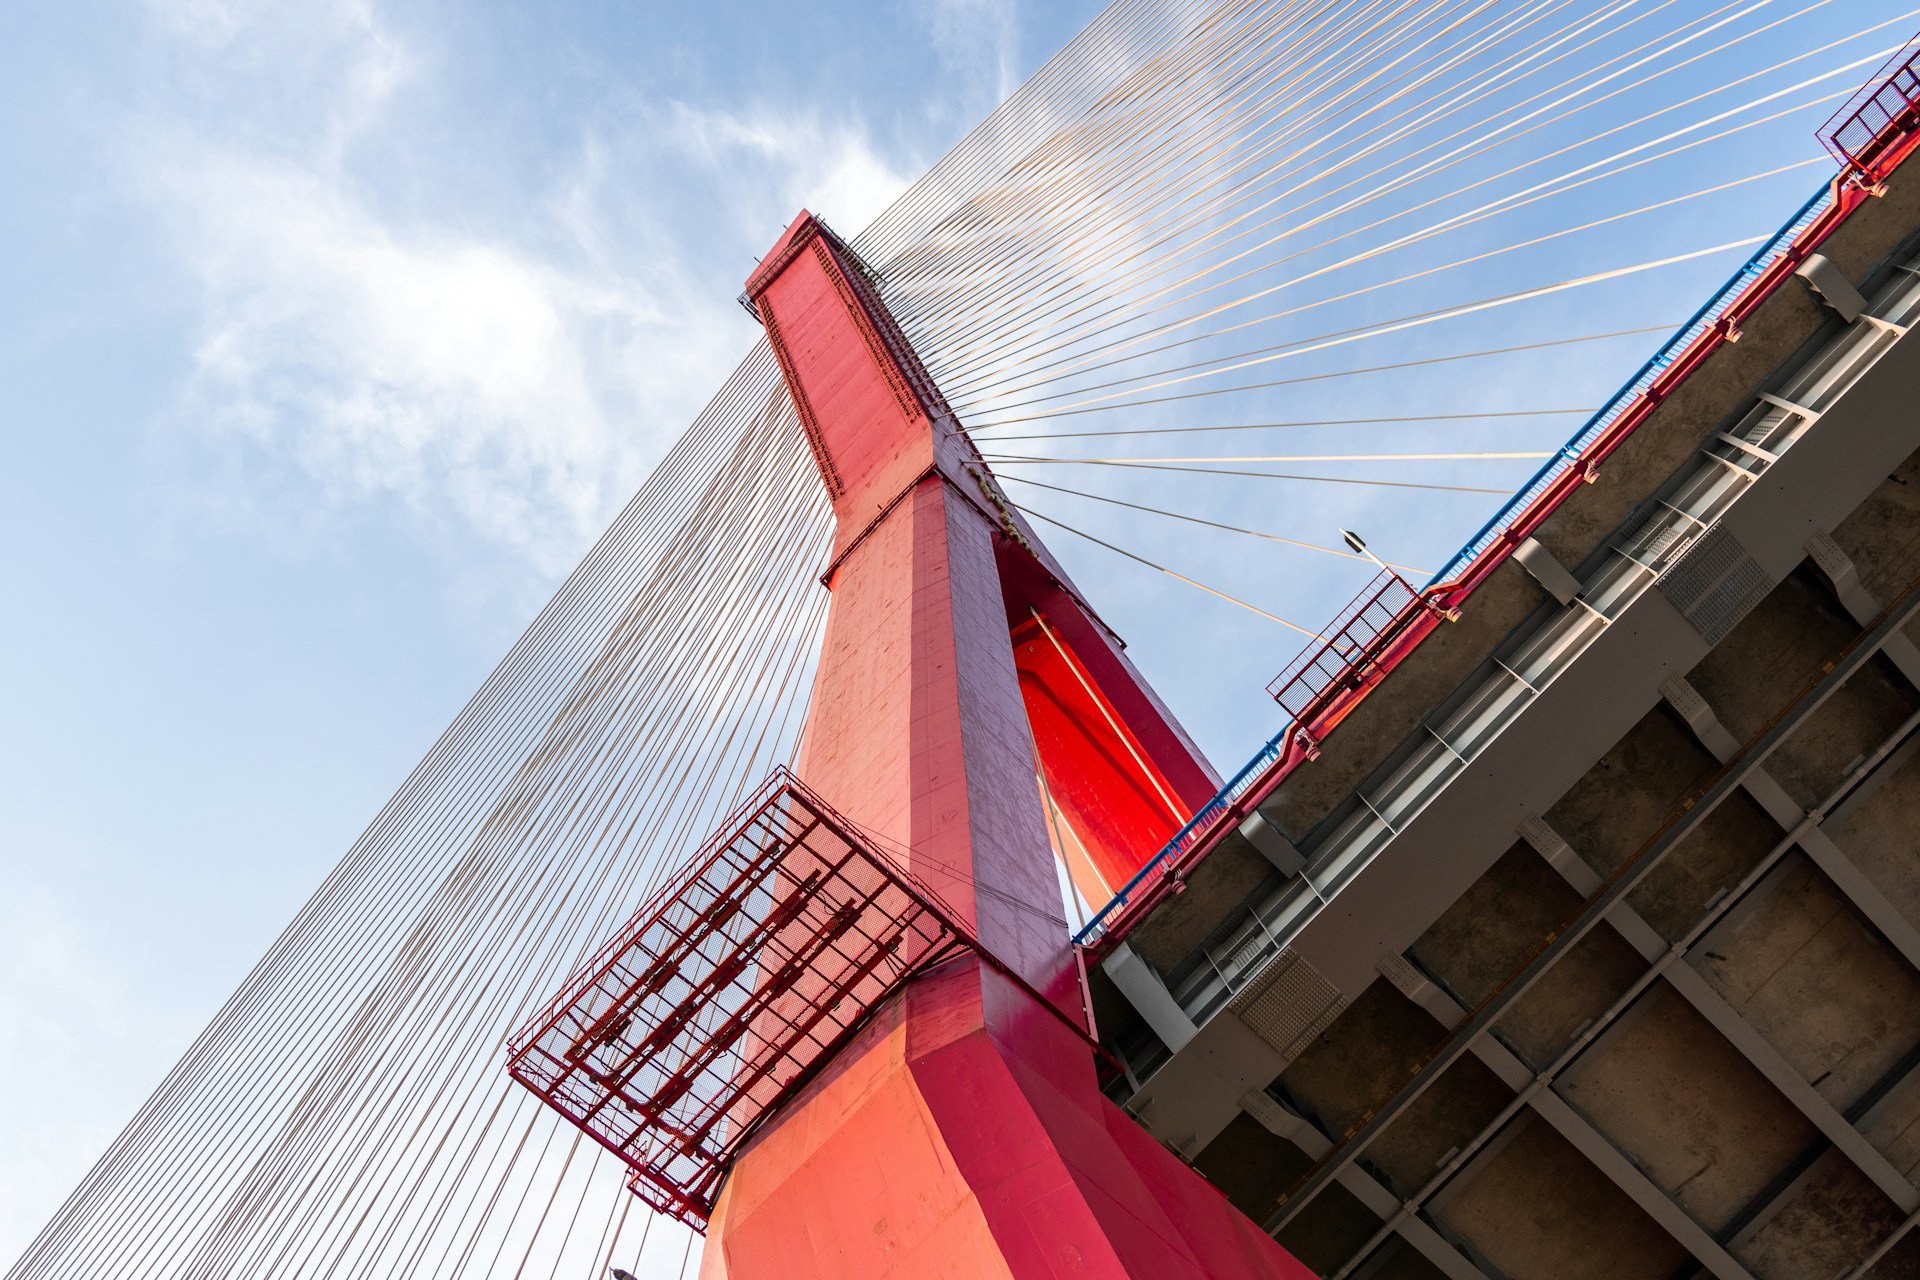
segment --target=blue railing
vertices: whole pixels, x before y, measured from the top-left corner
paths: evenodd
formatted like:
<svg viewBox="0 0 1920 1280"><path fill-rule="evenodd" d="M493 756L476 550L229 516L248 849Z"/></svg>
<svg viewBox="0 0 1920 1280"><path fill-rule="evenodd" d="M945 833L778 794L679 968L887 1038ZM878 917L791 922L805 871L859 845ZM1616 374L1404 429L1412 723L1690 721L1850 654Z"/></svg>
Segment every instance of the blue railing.
<svg viewBox="0 0 1920 1280"><path fill-rule="evenodd" d="M1192 845L1200 833L1248 789L1259 775L1280 756L1285 740L1294 727L1290 721L1287 728L1270 740L1193 816L1074 937L1076 944L1085 945L1100 933L1110 916L1129 902L1137 889L1156 873L1165 874L1176 865L1179 855Z"/></svg>
<svg viewBox="0 0 1920 1280"><path fill-rule="evenodd" d="M1633 404L1700 335L1710 328L1754 279L1764 272L1825 209L1832 195L1824 184L1660 349L1461 548L1428 582L1428 586L1454 579L1496 542L1502 533L1545 492L1558 477L1577 463L1582 453Z"/></svg>
<svg viewBox="0 0 1920 1280"><path fill-rule="evenodd" d="M1614 395L1562 447L1430 580L1428 586L1455 578L1498 540L1499 536L1633 404L1700 335L1710 328L1753 280L1763 273L1827 207L1832 191L1824 184ZM1279 755L1294 726L1290 720L1184 827L1074 936L1076 944L1085 945L1099 936L1109 918L1131 901L1138 889L1157 875L1167 875L1201 832L1226 810Z"/></svg>

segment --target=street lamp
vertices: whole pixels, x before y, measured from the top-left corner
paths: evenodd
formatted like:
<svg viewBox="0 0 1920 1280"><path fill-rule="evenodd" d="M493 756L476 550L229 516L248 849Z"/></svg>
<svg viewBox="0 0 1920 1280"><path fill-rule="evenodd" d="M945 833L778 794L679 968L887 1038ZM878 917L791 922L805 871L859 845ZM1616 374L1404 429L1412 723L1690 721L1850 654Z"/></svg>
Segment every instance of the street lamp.
<svg viewBox="0 0 1920 1280"><path fill-rule="evenodd" d="M1354 532L1341 527L1339 531L1346 545L1356 553L1370 560L1402 586L1411 596L1422 601L1425 607L1448 621L1458 621L1459 609L1443 605L1427 593L1418 591L1401 576L1397 571L1369 549L1364 539Z"/></svg>
<svg viewBox="0 0 1920 1280"><path fill-rule="evenodd" d="M1339 531L1345 543L1356 553L1372 561L1382 569L1392 573L1392 569L1374 553L1370 551L1365 541L1356 533L1341 527Z"/></svg>

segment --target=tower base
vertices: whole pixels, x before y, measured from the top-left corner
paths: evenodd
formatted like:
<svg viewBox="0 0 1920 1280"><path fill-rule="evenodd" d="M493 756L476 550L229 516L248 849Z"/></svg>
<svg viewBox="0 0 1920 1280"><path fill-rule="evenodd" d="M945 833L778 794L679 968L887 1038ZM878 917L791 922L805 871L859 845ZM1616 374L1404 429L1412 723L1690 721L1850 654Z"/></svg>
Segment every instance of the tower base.
<svg viewBox="0 0 1920 1280"><path fill-rule="evenodd" d="M710 1224L701 1280L988 1278L1131 1277L1141 1280L1226 1280L1247 1277L1311 1280L1308 1271L1099 1093L1069 1033L1026 995L970 957L918 978L880 1013L771 1127L753 1139L725 1183ZM982 999L1000 1006L987 1031L981 1027ZM1035 1069L1033 1062L1062 1063L1058 1072Z"/></svg>

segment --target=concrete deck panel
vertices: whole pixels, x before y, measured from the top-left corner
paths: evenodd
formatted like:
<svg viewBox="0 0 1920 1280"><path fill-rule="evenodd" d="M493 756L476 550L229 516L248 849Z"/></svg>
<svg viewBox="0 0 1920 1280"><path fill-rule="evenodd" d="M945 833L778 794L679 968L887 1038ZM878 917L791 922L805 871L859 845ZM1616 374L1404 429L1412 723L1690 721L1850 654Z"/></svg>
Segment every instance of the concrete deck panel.
<svg viewBox="0 0 1920 1280"><path fill-rule="evenodd" d="M1835 1108L1844 1112L1920 1042L1920 976L1851 910L1845 899L1804 855L1793 852L1691 952L1692 961L1711 985Z"/></svg>
<svg viewBox="0 0 1920 1280"><path fill-rule="evenodd" d="M1719 1276L1826 1280L1872 1253L1902 1219L1876 1151L1907 1179L1920 1178L1920 1072L1910 1072L1920 1031L1920 972L1876 931L1920 919L1920 751L1896 758L1826 824L1821 866L1794 850L1741 901L1726 897L1799 819L1795 807L1819 804L1920 705L1920 657L1872 658L1776 745L1753 792L1714 787L1706 809L1684 808L1720 771L1719 760L1652 690L1682 670L1737 742L1756 738L1874 622L1855 588L1842 601L1805 549L1829 532L1879 606L1902 596L1920 571L1920 463L1910 409L1920 347L1896 343L1725 515L1725 526L1776 586L1713 650L1656 589L1543 690L1534 721L1516 721L1394 832L1399 862L1360 873L1291 943L1353 1001L1279 1077L1318 1129L1288 1138L1236 1112L1197 1158L1256 1217L1314 1165L1300 1144L1328 1143L1338 1158L1312 1174L1317 1193L1264 1216L1284 1244L1325 1275L1458 1277L1461 1259L1380 1231L1395 1205L1374 1177L1411 1196L1462 1148L1470 1154L1422 1211L1491 1278L1684 1276L1703 1263ZM1537 536L1565 566L1591 571L1600 549L1757 391L1781 389L1800 358L1843 331L1833 314L1792 283L1749 318L1740 341L1712 355ZM1342 809L1521 624L1559 606L1524 572L1507 564L1325 740L1322 758L1293 774L1261 808L1295 842L1313 849ZM1171 973L1275 880L1263 858L1231 840L1130 935L1134 948ZM1621 871L1648 844L1666 853L1621 902L1643 918L1631 947L1611 922L1565 934L1591 884L1565 881L1513 832L1539 815L1602 877ZM1920 223L1920 168L1911 167L1822 250L1854 282L1910 244ZM1527 1071L1487 1041L1446 1045L1428 1073L1408 1074L1443 1036L1433 1000L1443 991L1467 1007L1524 994L1476 1021L1527 1062ZM1640 980L1653 984L1551 1083L1530 1082ZM1876 1261L1870 1280L1920 1276L1920 1231ZM1375 962L1403 951L1437 984L1375 980ZM1681 958L1664 949L1720 909L1730 914ZM1670 970L1694 1002L1648 972L1648 958ZM1552 967L1514 985L1544 946ZM1531 1100L1500 1128L1517 1087ZM1820 564L1852 583L1829 546Z"/></svg>
<svg viewBox="0 0 1920 1280"><path fill-rule="evenodd" d="M1369 1149L1370 1159L1409 1196L1432 1178L1438 1167L1454 1151L1470 1142L1513 1099L1514 1093L1480 1058L1469 1056L1453 1064Z"/></svg>
<svg viewBox="0 0 1920 1280"><path fill-rule="evenodd" d="M1518 841L1435 921L1411 948L1418 961L1467 1005L1475 1004L1496 986L1578 908L1581 899L1525 841Z"/></svg>
<svg viewBox="0 0 1920 1280"><path fill-rule="evenodd" d="M1446 1203L1439 1216L1503 1273L1516 1280L1667 1280L1688 1264L1689 1254L1547 1123L1524 1116L1514 1122L1523 1128Z"/></svg>
<svg viewBox="0 0 1920 1280"><path fill-rule="evenodd" d="M1902 765L1858 807L1832 826L1829 833L1866 876L1910 922L1920 922L1920 827L1914 816L1920 813L1920 755Z"/></svg>
<svg viewBox="0 0 1920 1280"><path fill-rule="evenodd" d="M1684 999L1663 984L1648 990L1630 1016L1623 1018L1560 1079L1559 1091L1710 1232L1725 1226L1819 1136L1816 1130Z"/></svg>
<svg viewBox="0 0 1920 1280"><path fill-rule="evenodd" d="M1873 751L1920 707L1920 695L1886 656L1878 656L1784 743L1769 762L1769 771L1797 803L1809 808L1816 806L1842 784L1851 766Z"/></svg>
<svg viewBox="0 0 1920 1280"><path fill-rule="evenodd" d="M1783 704L1818 677L1822 665L1860 630L1811 566L1804 562L1788 575L1686 676L1736 740L1743 743L1762 731Z"/></svg>
<svg viewBox="0 0 1920 1280"><path fill-rule="evenodd" d="M1854 563L1863 586L1881 601L1895 595L1920 572L1920 454L1910 458L1882 482L1831 532L1834 540Z"/></svg>
<svg viewBox="0 0 1920 1280"><path fill-rule="evenodd" d="M1581 940L1494 1024L1496 1034L1535 1069L1544 1068L1559 1057L1583 1028L1615 1003L1647 967L1641 957L1610 928L1600 928Z"/></svg>
<svg viewBox="0 0 1920 1280"><path fill-rule="evenodd" d="M1728 799L1628 897L1628 903L1668 942L1679 940L1700 918L1713 898L1735 887L1786 833L1744 790Z"/></svg>
<svg viewBox="0 0 1920 1280"><path fill-rule="evenodd" d="M1244 1111L1233 1119L1194 1160L1195 1166L1243 1212L1256 1218L1270 1208L1279 1194L1295 1182L1313 1161L1296 1146L1278 1138Z"/></svg>
<svg viewBox="0 0 1920 1280"><path fill-rule="evenodd" d="M1747 321L1741 341L1717 349L1611 457L1592 483L1562 505L1535 536L1563 565L1580 565L1719 426L1730 406L1767 385L1782 364L1838 321L1802 287L1778 289ZM1297 844L1344 799L1379 759L1416 727L1421 717L1449 695L1491 649L1548 597L1519 566L1508 563L1476 589L1460 622L1441 629L1396 669L1326 740L1322 760L1287 780L1265 811ZM1920 175L1903 171L1892 176L1885 196L1857 212L1821 250L1843 272L1857 282L1895 255L1920 224Z"/></svg>
<svg viewBox="0 0 1920 1280"><path fill-rule="evenodd" d="M1803 1190L1734 1252L1762 1280L1799 1280L1840 1275L1900 1221L1903 1215L1855 1168L1835 1152L1822 1157ZM1876 1280L1891 1280L1900 1272L1884 1263L1871 1273Z"/></svg>
<svg viewBox="0 0 1920 1280"><path fill-rule="evenodd" d="M1298 1217L1277 1234L1278 1241L1292 1256L1322 1276L1329 1275L1366 1244L1380 1226L1381 1220L1344 1187L1335 1184L1315 1199L1315 1213Z"/></svg>
<svg viewBox="0 0 1920 1280"><path fill-rule="evenodd" d="M1380 1099L1392 1093L1417 1061L1443 1037L1444 1028L1383 978L1372 983L1279 1077L1288 1091L1319 1116L1324 1126L1337 1134L1363 1118Z"/></svg>
<svg viewBox="0 0 1920 1280"><path fill-rule="evenodd" d="M1911 1180L1920 1179L1920 1071L1914 1071L1898 1084L1874 1107L1871 1115L1861 1127L1864 1135L1900 1172Z"/></svg>
<svg viewBox="0 0 1920 1280"><path fill-rule="evenodd" d="M1381 1250L1385 1257L1376 1264L1371 1263L1362 1272L1356 1273L1355 1280L1446 1280L1445 1273L1428 1261L1416 1250L1404 1244L1396 1244Z"/></svg>
<svg viewBox="0 0 1920 1280"><path fill-rule="evenodd" d="M1684 722L1662 703L1650 711L1543 815L1584 860L1605 875L1620 867L1657 829L1702 780L1718 767L1718 762L1699 745Z"/></svg>
<svg viewBox="0 0 1920 1280"><path fill-rule="evenodd" d="M1471 1007L1490 993L1578 909L1582 899L1527 843L1519 842L1436 921L1411 949L1416 959L1463 1004ZM1531 1065L1542 1067L1559 1055L1579 1029L1611 1005L1645 968L1644 961L1609 929L1585 939L1495 1025L1497 1034Z"/></svg>

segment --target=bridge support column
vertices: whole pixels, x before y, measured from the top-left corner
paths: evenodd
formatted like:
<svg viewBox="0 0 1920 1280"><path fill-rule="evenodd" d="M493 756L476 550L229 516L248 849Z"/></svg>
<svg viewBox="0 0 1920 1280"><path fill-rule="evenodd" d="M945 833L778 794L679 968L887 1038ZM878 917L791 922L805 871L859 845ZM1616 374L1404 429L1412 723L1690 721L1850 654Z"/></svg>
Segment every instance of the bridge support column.
<svg viewBox="0 0 1920 1280"><path fill-rule="evenodd" d="M748 282L811 440L840 523L827 633L796 773L971 922L981 945L1077 1020L1079 1005L1034 760L1047 775L1084 765L1105 783L1059 805L1090 851L1140 828L1169 831L1212 792L1211 773L1031 533L1007 507L849 251L804 213ZM1088 1047L1031 997L970 956L914 979L815 1080L751 1139L729 1173L710 1223L703 1277L1138 1277L1171 1280L1311 1275L1099 1092ZM1031 618L1046 619L1076 698L1053 697L1048 734L1033 732L1033 683L1015 657L1016 629Z"/></svg>

